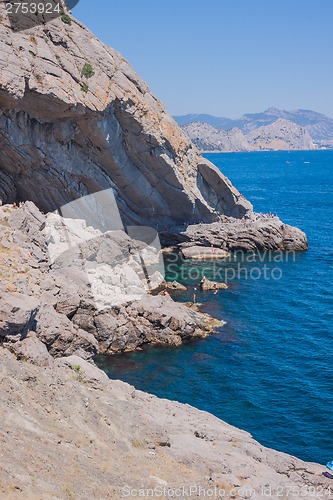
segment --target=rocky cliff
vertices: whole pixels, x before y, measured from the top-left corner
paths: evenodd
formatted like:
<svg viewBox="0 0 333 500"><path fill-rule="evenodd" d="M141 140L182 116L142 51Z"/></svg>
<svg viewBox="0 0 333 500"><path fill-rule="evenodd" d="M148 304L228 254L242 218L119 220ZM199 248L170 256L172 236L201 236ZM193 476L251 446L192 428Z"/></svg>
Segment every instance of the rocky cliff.
<svg viewBox="0 0 333 500"><path fill-rule="evenodd" d="M193 142L200 150L205 151L237 152L246 151L275 150L309 150L314 149L313 141L310 135L306 129L285 119L279 118L274 123L260 127L247 133L238 128L233 128L227 131L212 126L206 123L195 122L182 127L184 131Z"/></svg>
<svg viewBox="0 0 333 500"><path fill-rule="evenodd" d="M181 222L216 221L219 212L238 217L251 210L251 206L213 165L204 159L186 136L166 112L159 100L151 94L147 86L133 70L122 56L96 39L91 32L73 18L71 24L64 24L60 18L45 25L14 34L1 10L0 33L1 60L0 65L0 147L2 152L0 162L0 198L5 202L31 200L44 211L51 211L77 198L102 190L113 188L124 224L170 225Z"/></svg>
<svg viewBox="0 0 333 500"><path fill-rule="evenodd" d="M270 220L256 221L250 204L213 165L204 159L125 60L115 51L104 45L74 19L68 24L59 19L23 32L13 32L3 15L0 24L2 54L0 80L0 144L2 152L0 160L0 197L3 201L34 200L37 206L46 211L60 208L67 221L56 215L43 215L33 204L27 203L21 210L5 204L0 213L1 303L0 337L10 342L22 341L31 329L54 356L76 354L91 358L96 352L116 352L138 348L146 343L166 343L177 345L190 338L204 337L212 328L211 321L196 311L174 303L167 297L152 297L146 293L156 287L156 275L146 276L141 265L144 251L138 237L126 234L122 225L145 224L158 227L166 245L174 242L189 245L213 246L228 250L302 250L307 248L306 236L300 230L284 225L278 218L273 225ZM91 223L86 216L84 200L91 199ZM72 210L72 200L78 200L79 211ZM115 196L115 206L105 194L110 192ZM101 227L99 215L105 221L114 223ZM99 197L106 197L107 204L99 203ZM84 219L70 222L73 213L75 218Z"/></svg>

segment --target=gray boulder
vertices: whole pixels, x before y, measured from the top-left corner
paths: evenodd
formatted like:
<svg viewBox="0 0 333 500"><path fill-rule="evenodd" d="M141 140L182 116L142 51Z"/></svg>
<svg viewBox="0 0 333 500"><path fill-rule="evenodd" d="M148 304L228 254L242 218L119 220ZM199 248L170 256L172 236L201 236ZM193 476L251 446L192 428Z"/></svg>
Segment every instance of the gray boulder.
<svg viewBox="0 0 333 500"><path fill-rule="evenodd" d="M229 287L224 283L219 282L211 281L207 279L203 279L200 284L201 289L205 291L213 290L226 289Z"/></svg>
<svg viewBox="0 0 333 500"><path fill-rule="evenodd" d="M29 332L26 338L13 344L9 345L10 350L16 355L19 360L27 361L35 365L39 366L44 367L52 365L53 361L52 356L48 352L46 345L39 340L34 332Z"/></svg>
<svg viewBox="0 0 333 500"><path fill-rule="evenodd" d="M22 339L27 335L28 331L34 328L35 321L40 305L39 300L19 293L6 293L0 300L0 337L13 338L11 340Z"/></svg>
<svg viewBox="0 0 333 500"><path fill-rule="evenodd" d="M162 284L163 288L169 290L177 290L186 291L187 289L188 288L175 280L171 282L165 281Z"/></svg>
<svg viewBox="0 0 333 500"><path fill-rule="evenodd" d="M49 352L53 357L69 356L75 354L85 359L91 359L98 351L98 343L93 335L79 328L75 325L64 315L56 312L52 306L43 305L37 317L37 337L46 345Z"/></svg>

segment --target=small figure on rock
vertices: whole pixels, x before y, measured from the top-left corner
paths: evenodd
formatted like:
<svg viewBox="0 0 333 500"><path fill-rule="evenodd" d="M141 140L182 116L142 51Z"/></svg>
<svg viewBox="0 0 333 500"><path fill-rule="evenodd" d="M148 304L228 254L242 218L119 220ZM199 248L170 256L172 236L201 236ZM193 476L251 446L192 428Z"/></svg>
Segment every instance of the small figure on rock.
<svg viewBox="0 0 333 500"><path fill-rule="evenodd" d="M329 461L326 465L326 466L329 471L333 471L333 460L331 461ZM322 473L322 475L328 478L333 479L333 475L329 472L326 471Z"/></svg>

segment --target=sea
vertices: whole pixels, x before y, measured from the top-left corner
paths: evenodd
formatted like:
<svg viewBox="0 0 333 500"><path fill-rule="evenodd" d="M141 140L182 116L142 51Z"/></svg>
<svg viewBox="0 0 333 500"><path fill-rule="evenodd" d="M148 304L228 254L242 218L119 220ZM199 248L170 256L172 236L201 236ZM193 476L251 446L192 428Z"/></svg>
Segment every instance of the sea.
<svg viewBox="0 0 333 500"><path fill-rule="evenodd" d="M247 431L263 445L298 457L304 460L324 464L333 458L333 185L333 151L298 151L288 152L214 153L204 155L216 165L253 204L256 212L277 214L285 223L297 226L306 232L309 240L309 250L282 257L278 254L260 255L248 262L241 255L226 263L215 263L212 270L206 263L181 262L166 262L168 279L177 279L188 286L188 292L177 292L175 299L182 301L192 300L195 292L202 311L227 322L210 337L178 347L150 347L138 352L98 358L98 363L112 379L120 379L157 396L185 403L209 412L231 424ZM214 278L219 270L230 272L227 289L217 293L194 290L203 274Z"/></svg>

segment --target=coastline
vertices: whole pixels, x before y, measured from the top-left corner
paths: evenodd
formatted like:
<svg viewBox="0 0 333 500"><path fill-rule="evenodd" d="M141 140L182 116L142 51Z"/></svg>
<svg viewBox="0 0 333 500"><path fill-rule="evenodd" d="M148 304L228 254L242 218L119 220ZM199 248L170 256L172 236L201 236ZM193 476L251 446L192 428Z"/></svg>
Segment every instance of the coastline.
<svg viewBox="0 0 333 500"><path fill-rule="evenodd" d="M11 386L11 397L14 402L14 408L1 405L2 420L8 423L9 435L14 434L17 443L24 439L28 447L36 432L39 452L47 456L55 469L62 456L67 461L66 474L61 481L69 490L78 492L79 497L85 492L97 491L102 499L110 483L117 498L125 498L126 487L137 488L144 469L146 479L140 481L144 488L152 488L163 485L169 488L185 487L218 488L229 494L249 488L259 496L269 483L273 497L278 488L294 488L293 498L309 487L309 499L314 488L329 488L329 479L322 477L322 465L303 462L291 456L265 448L255 441L248 433L239 430L202 411L174 402L162 400L136 390L126 383L110 381L102 371L84 359L92 360L99 346L108 341L104 334L116 333L110 323L104 323L103 335L95 338L89 317L93 312L86 307L80 312L81 329L74 320L79 306L67 273L53 282L45 254L45 218L32 203L26 203L20 208L5 206L1 207L3 217L0 223L2 254L11 267L1 264L1 273L7 273L2 285L6 290L7 307L2 306L1 331L10 331L0 349L3 387ZM43 467L38 455L34 460L34 467L43 471L44 485L33 486L30 479L9 481L5 473L2 480L2 490L7 495L14 486L32 498L38 492L51 498L57 498L51 477ZM18 456L18 449L4 437L4 449L10 449L10 455L7 459L7 470L14 470L11 460L15 458L16 467L25 468ZM23 420L35 431L26 437L24 430L27 424L15 417L13 412L21 399L24 390ZM204 237L209 239L209 232L200 225L189 229L195 231L191 242ZM35 418L35 403L46 409L47 421L42 417ZM152 321L155 328L162 319L154 304ZM118 461L118 476L111 475L114 468L114 453ZM79 464L85 475L76 476L72 470ZM67 419L69 399L70 403L70 422L76 422L74 431ZM110 470L102 469L106 459L113 464ZM150 298L168 302L172 299L158 296ZM116 327L121 338L125 338L123 329ZM95 467L99 468L102 479L97 479ZM186 330L185 325L181 322L176 328ZM44 384L54 387L45 393ZM13 382L19 372L21 383ZM75 458L78 444L81 458ZM37 393L43 394L42 399L36 398ZM46 301L41 311L40 301ZM39 294L36 289L42 284ZM137 324L137 316L132 320ZM10 426L15 421L15 429Z"/></svg>
<svg viewBox="0 0 333 500"><path fill-rule="evenodd" d="M252 205L213 164L203 158L119 52L105 46L74 18L69 25L60 19L34 29L34 35L12 31L5 15L0 21L4 55L1 76L1 125L4 166L0 170L0 359L2 438L0 494L7 498L128 498L128 488L183 487L219 488L228 497L249 497L248 488L258 497L266 496L267 486L272 497L281 489L287 498L297 498L303 490L309 499L331 484L322 475L322 467L261 446L250 435L192 407L147 395L120 381L112 381L92 363L97 352L108 354L138 349L145 344L178 346L189 340L205 338L212 330L212 318L167 297L151 295L164 278L159 271L149 274L146 269L157 264L160 249L152 245L152 234L138 234L137 228L167 228L163 236L168 244L187 245L256 252L263 250L305 250L308 244L305 233L278 220L261 220L248 224L241 221L253 212ZM89 84L82 80L87 61L92 61ZM90 218L81 216L88 205ZM24 66L16 54L24 54ZM201 497L196 488L193 497Z"/></svg>
<svg viewBox="0 0 333 500"><path fill-rule="evenodd" d="M273 152L305 152L316 151L314 152L323 151L332 151L333 147L331 148L325 148L303 149L266 149L254 150L236 151L231 151L209 150L200 150L201 154L216 154L221 153L225 154L229 153L233 154L238 153L257 153L264 152L262 153Z"/></svg>

